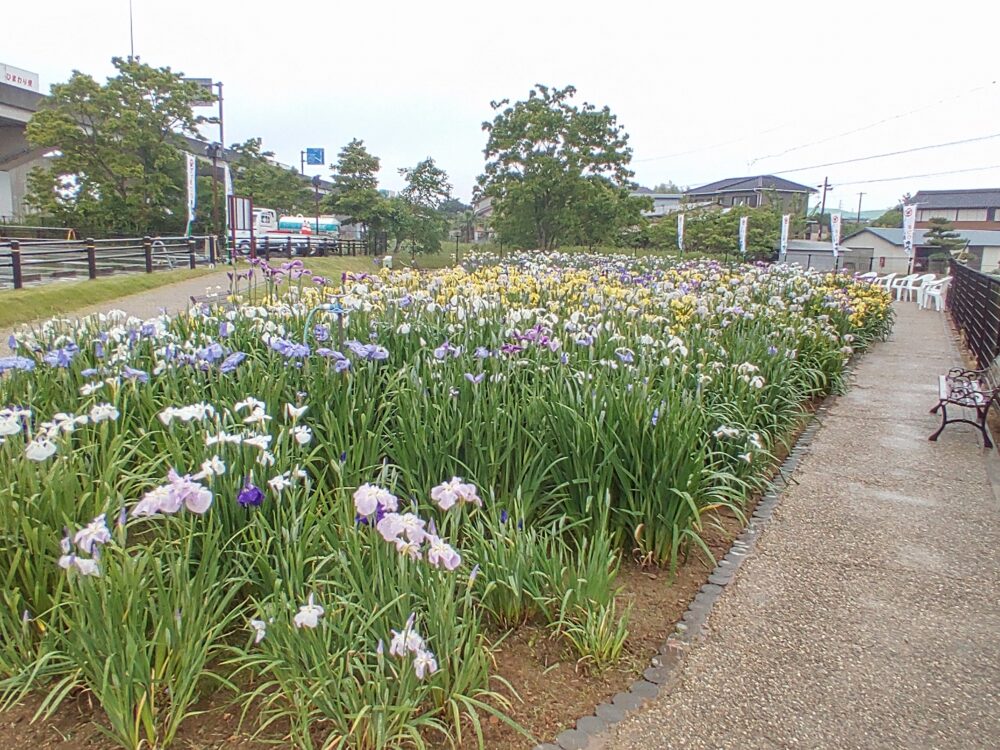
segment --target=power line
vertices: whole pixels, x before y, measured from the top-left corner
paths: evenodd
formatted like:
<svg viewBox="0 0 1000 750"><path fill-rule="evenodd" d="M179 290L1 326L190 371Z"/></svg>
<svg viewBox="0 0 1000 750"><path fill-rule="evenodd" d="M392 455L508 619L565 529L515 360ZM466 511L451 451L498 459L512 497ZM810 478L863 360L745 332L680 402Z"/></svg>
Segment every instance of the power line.
<svg viewBox="0 0 1000 750"><path fill-rule="evenodd" d="M815 169L883 158L910 153L947 147L988 140L1000 137L1000 132L992 134L943 143L929 145L865 156L790 169L772 171L771 174L788 174Z"/></svg>
<svg viewBox="0 0 1000 750"><path fill-rule="evenodd" d="M777 131L787 127L787 123L769 129L734 139L704 146L688 150L660 156L631 160L634 162L646 162L662 160L701 152L741 142L751 138Z"/></svg>
<svg viewBox="0 0 1000 750"><path fill-rule="evenodd" d="M892 115L860 127L852 129L817 140L789 148L774 154L770 154L752 159L749 163L750 167L759 161L778 157L813 146L822 144L834 140L868 130L883 124L910 116L981 91L996 85L996 80L950 97L946 97L936 101L908 111Z"/></svg>
<svg viewBox="0 0 1000 750"><path fill-rule="evenodd" d="M891 115L866 125L814 141L787 149L778 153L755 158L748 162L750 166L759 161L776 157L870 129L891 121L904 118L987 89L996 85L998 81L992 81L986 84L973 88L958 94L935 101L912 110ZM712 149L734 144L788 127L790 123L786 123L734 139L669 154L632 160L635 164L663 160L698 153Z"/></svg>
<svg viewBox="0 0 1000 750"><path fill-rule="evenodd" d="M1000 169L1000 164L987 166L955 170L909 175L896 177L844 182L838 182L839 185L861 185L886 182L900 181L902 180L949 175Z"/></svg>

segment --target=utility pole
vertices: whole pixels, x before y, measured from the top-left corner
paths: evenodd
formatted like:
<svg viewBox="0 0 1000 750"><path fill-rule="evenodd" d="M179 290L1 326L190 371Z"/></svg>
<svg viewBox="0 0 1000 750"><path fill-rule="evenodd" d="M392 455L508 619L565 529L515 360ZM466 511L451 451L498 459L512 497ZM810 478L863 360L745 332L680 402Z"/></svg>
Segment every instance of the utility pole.
<svg viewBox="0 0 1000 750"><path fill-rule="evenodd" d="M857 217L856 223L859 225L861 224L861 212L862 198L865 193L863 192L859 192L859 197Z"/></svg>
<svg viewBox="0 0 1000 750"><path fill-rule="evenodd" d="M822 188L821 203L821 209L819 223L819 233L818 238L821 242L823 238L823 222L825 211L826 196L828 191L833 189L833 186L829 185L827 177L824 177L824 183L818 187Z"/></svg>

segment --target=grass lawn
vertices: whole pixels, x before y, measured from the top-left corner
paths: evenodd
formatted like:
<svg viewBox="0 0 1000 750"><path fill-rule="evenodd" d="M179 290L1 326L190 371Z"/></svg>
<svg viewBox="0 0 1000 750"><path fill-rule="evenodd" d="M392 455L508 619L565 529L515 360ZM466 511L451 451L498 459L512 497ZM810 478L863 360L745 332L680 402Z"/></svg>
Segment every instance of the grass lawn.
<svg viewBox="0 0 1000 750"><path fill-rule="evenodd" d="M0 292L0 328L4 329L35 320L52 317L92 305L127 296L169 284L225 270L225 265L214 268L179 269L148 274L131 274L74 282L55 282L34 287Z"/></svg>

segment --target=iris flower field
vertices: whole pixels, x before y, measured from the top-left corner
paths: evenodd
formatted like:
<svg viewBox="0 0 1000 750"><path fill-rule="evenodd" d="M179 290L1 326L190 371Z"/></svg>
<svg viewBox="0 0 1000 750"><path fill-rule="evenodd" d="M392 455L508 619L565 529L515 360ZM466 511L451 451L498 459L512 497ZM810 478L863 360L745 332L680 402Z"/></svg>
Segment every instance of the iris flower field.
<svg viewBox="0 0 1000 750"><path fill-rule="evenodd" d="M245 264L234 273L231 301L192 308L187 315L140 320L113 313L78 321L55 320L11 338L9 354L0 358L0 707L35 699L41 718L74 696L89 695L112 746L166 749L208 695L232 701L249 729L300 748L432 748L480 744L485 720L517 723L509 686L494 669L494 649L504 649L504 636L527 624L544 626L587 673L616 664L628 637L630 611L616 597L616 580L624 559L670 574L685 555L710 553L702 535L722 512L740 514L770 476L775 450L792 435L812 400L841 388L846 360L889 333L893 318L887 292L842 274L821 274L788 267L582 254L480 255L455 268L431 272L386 270L331 279L314 276L301 262Z"/></svg>

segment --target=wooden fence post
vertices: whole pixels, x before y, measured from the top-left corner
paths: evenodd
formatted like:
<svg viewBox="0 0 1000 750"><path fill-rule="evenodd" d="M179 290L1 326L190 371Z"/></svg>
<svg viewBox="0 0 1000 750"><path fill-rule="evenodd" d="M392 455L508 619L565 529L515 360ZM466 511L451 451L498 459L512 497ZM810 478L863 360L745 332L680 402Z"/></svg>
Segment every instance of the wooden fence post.
<svg viewBox="0 0 1000 750"><path fill-rule="evenodd" d="M212 265L216 264L218 255L216 247L217 236L212 234L207 240L205 240L209 242L209 261Z"/></svg>
<svg viewBox="0 0 1000 750"><path fill-rule="evenodd" d="M152 273L153 269L152 258L152 238L149 236L144 236L142 243L143 247L146 273Z"/></svg>
<svg viewBox="0 0 1000 750"><path fill-rule="evenodd" d="M21 254L19 241L15 240L11 240L10 244L13 284L15 289L21 289L23 286L23 281L21 261Z"/></svg>
<svg viewBox="0 0 1000 750"><path fill-rule="evenodd" d="M93 280L97 278L96 244L94 238L87 238L85 241L85 247L87 255L88 271L89 279Z"/></svg>
<svg viewBox="0 0 1000 750"><path fill-rule="evenodd" d="M189 266L191 270L196 268L195 241L193 238L188 238L187 242L189 259Z"/></svg>

